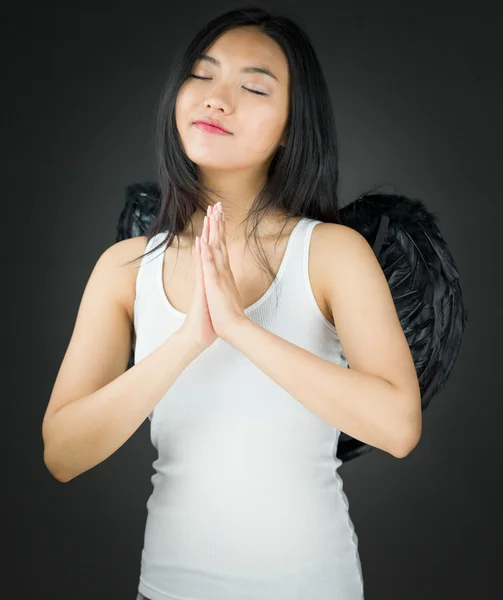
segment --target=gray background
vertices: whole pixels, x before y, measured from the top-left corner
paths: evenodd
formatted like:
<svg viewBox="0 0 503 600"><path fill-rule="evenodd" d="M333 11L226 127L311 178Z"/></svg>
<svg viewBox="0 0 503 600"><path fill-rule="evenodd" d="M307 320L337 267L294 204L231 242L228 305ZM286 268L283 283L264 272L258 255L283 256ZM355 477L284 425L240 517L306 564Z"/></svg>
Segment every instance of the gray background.
<svg viewBox="0 0 503 600"><path fill-rule="evenodd" d="M4 241L4 374L2 454L3 472L3 589L21 599L135 599L155 449L150 445L148 421L109 459L64 486L52 477L43 463L42 420L58 370L70 339L83 290L97 258L113 241L127 183L155 178L152 136L154 112L170 58L210 17L240 4L233 2L195 3L135 2L97 7L74 3L4 8L2 28L4 158L2 162ZM359 541L367 600L471 599L501 594L501 569L497 563L502 536L500 481L501 375L502 198L500 189L503 89L499 63L501 28L494 13L480 1L463 14L458 3L406 4L387 2L329 3L314 1L257 4L298 17L311 38L329 80L338 132L342 205L374 186L387 182L388 190L423 199L439 219L439 226L459 268L469 319L461 351L448 384L424 413L422 440L403 461L376 449L340 469Z"/></svg>

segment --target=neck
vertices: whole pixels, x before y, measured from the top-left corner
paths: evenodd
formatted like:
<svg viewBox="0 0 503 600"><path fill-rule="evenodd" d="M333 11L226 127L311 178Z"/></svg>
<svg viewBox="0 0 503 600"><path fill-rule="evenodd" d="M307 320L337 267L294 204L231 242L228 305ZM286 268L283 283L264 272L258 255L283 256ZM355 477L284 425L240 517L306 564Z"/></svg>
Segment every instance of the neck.
<svg viewBox="0 0 503 600"><path fill-rule="evenodd" d="M225 227L228 245L244 243L246 228L245 220L256 196L265 183L267 177L263 174L251 173L234 169L228 172L203 170L199 172L199 178L202 184L211 189L211 192L204 192L203 203L206 208L221 202L222 209L225 216ZM272 213L261 219L256 232L259 237L271 235L277 232L279 223L286 216L284 211L274 210ZM197 210L192 217L192 221L194 228L194 235L201 235L206 211Z"/></svg>
<svg viewBox="0 0 503 600"><path fill-rule="evenodd" d="M204 192L203 202L205 206L210 205L214 206L217 202L221 202L222 209L225 215L226 231L227 235L231 240L244 237L244 221L257 194L266 181L263 175L250 170L242 171L238 169L227 171L204 169L199 169L199 179L203 185L211 189L211 192ZM202 216L203 220L205 212Z"/></svg>

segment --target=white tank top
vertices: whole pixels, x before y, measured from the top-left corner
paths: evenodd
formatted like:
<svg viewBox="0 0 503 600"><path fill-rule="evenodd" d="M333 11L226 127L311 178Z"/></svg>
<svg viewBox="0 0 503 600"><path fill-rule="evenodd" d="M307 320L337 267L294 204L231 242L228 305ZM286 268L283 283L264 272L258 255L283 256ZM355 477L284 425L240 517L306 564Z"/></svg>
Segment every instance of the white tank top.
<svg viewBox="0 0 503 600"><path fill-rule="evenodd" d="M339 431L310 411L233 346L219 338L183 371L150 414L151 440L158 453L152 478L153 489L147 503L147 516L138 590L150 600L362 600L363 581L356 533L348 512L348 502L338 470L342 463L336 456ZM247 317L265 329L327 360L348 367L335 327L324 317L315 300L308 275L308 255L313 227L322 221L302 217L290 235L277 280L262 297L244 310ZM181 327L186 315L171 305L163 289L162 270L165 244L142 260L137 277L133 319L136 335L135 362L141 361ZM148 241L146 252L168 237L166 231Z"/></svg>

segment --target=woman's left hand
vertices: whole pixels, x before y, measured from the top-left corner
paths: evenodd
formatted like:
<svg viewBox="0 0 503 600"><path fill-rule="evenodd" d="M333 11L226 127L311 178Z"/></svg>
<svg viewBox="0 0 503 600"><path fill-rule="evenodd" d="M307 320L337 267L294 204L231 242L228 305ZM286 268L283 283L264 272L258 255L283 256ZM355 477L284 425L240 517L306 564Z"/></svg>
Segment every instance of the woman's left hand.
<svg viewBox="0 0 503 600"><path fill-rule="evenodd" d="M232 331L241 323L248 318L244 312L244 307L230 265L226 243L225 222L222 218L223 213L220 202L214 207L210 206L206 217L208 221L209 239L201 238L201 251L205 286L207 302L214 330L219 337L227 341Z"/></svg>

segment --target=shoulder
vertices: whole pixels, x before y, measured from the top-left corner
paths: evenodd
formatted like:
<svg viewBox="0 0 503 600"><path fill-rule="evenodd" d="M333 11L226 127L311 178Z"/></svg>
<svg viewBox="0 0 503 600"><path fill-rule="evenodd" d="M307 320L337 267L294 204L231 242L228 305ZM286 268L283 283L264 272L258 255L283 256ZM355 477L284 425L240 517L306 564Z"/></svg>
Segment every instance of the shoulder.
<svg viewBox="0 0 503 600"><path fill-rule="evenodd" d="M313 232L313 236L316 231L317 238L323 239L325 243L332 244L338 244L346 242L351 243L364 243L368 245L368 243L364 236L354 229L343 224L329 223L318 223Z"/></svg>
<svg viewBox="0 0 503 600"><path fill-rule="evenodd" d="M375 257L374 252L364 236L356 230L342 224L328 223L321 223L313 229L313 243L319 253L319 259L325 262L325 266L329 266L342 262L346 264L350 261L357 260L365 260L365 257L371 256Z"/></svg>
<svg viewBox="0 0 503 600"><path fill-rule="evenodd" d="M334 286L339 286L349 277L363 266L374 263L374 267L378 264L374 252L364 236L356 230L342 224L328 223L321 223L313 228L312 242L314 261L320 273L324 273L321 279L323 283L323 295L330 305Z"/></svg>
<svg viewBox="0 0 503 600"><path fill-rule="evenodd" d="M320 260L326 260L327 264L332 264L340 259L345 261L353 259L358 259L358 255L364 254L369 252L373 254L373 250L367 241L365 237L356 230L342 224L328 223L320 223L313 229L312 239L312 243L318 252Z"/></svg>
<svg viewBox="0 0 503 600"><path fill-rule="evenodd" d="M141 257L145 253L147 245L147 236L137 236L117 242L106 249L102 254L99 260L104 264L114 282L114 288L118 294L118 298L132 321L133 319L133 310L136 288L136 278L141 262Z"/></svg>

